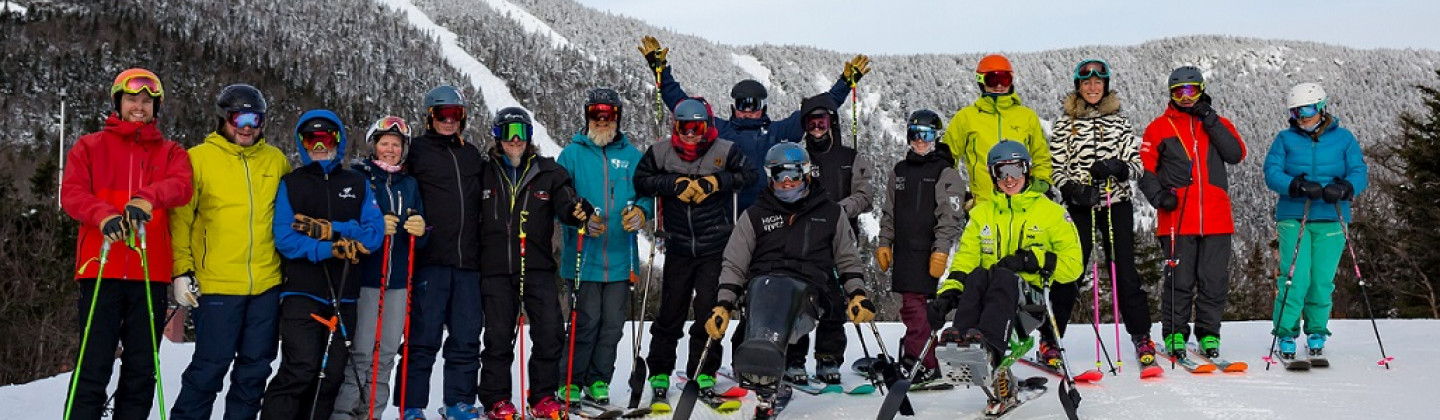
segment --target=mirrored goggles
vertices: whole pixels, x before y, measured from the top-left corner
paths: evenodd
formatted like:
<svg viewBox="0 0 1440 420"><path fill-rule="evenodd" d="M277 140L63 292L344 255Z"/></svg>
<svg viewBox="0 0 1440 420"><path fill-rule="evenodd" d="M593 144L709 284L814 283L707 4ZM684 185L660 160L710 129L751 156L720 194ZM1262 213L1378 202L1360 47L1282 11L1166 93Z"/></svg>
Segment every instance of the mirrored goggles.
<svg viewBox="0 0 1440 420"><path fill-rule="evenodd" d="M766 105L766 100L764 99L753 97L746 97L737 99L734 106L737 111L748 112L758 111L764 109Z"/></svg>
<svg viewBox="0 0 1440 420"><path fill-rule="evenodd" d="M230 112L228 118L228 122L233 126L237 128L263 128L264 118L264 113L246 112Z"/></svg>
<svg viewBox="0 0 1440 420"><path fill-rule="evenodd" d="M992 177L997 181L1015 178L1024 178L1028 172L1028 168L1024 161L1014 161L1010 162L1001 162L992 167Z"/></svg>
<svg viewBox="0 0 1440 420"><path fill-rule="evenodd" d="M1310 118L1320 114L1322 109L1321 104L1312 104L1293 108L1289 110L1292 117L1296 119Z"/></svg>
<svg viewBox="0 0 1440 420"><path fill-rule="evenodd" d="M931 126L927 125L910 125L907 129L907 139L910 141L922 140L926 142L935 142L938 137L938 131Z"/></svg>
<svg viewBox="0 0 1440 420"><path fill-rule="evenodd" d="M611 104L606 104L601 103L597 104L591 104L586 107L586 119L592 121L601 121L612 122L618 120L620 111L619 107Z"/></svg>
<svg viewBox="0 0 1440 420"><path fill-rule="evenodd" d="M780 182L798 180L803 180L805 176L809 173L809 169L808 165L799 163L787 163L785 164L773 165L766 168L768 174L771 180L775 182Z"/></svg>
<svg viewBox="0 0 1440 420"><path fill-rule="evenodd" d="M430 108L430 113L432 118L437 121L444 121L448 122L461 121L466 118L466 112L464 106L454 105L444 105Z"/></svg>
<svg viewBox="0 0 1440 420"><path fill-rule="evenodd" d="M1009 71L990 71L992 72L978 73L976 75L977 82L985 86L990 87L1010 86L1013 81L1013 73Z"/></svg>
<svg viewBox="0 0 1440 420"><path fill-rule="evenodd" d="M309 131L300 133L302 145L308 151L324 151L333 150L338 147L338 133L334 131Z"/></svg>
<svg viewBox="0 0 1440 420"><path fill-rule="evenodd" d="M1178 102L1182 101L1197 100L1203 93L1203 89L1201 85L1197 84L1182 84L1180 85L1172 86L1170 89L1172 100Z"/></svg>
<svg viewBox="0 0 1440 420"><path fill-rule="evenodd" d="M708 133L708 123L705 121L676 121L676 132L682 135L704 135Z"/></svg>
<svg viewBox="0 0 1440 420"><path fill-rule="evenodd" d="M1099 77L1102 79L1106 79L1110 78L1110 72L1108 66L1104 61L1098 60L1091 60L1083 63L1075 69L1074 79L1079 80L1083 80L1092 77Z"/></svg>
<svg viewBox="0 0 1440 420"><path fill-rule="evenodd" d="M528 142L530 139L530 128L527 124L519 122L513 122L500 125L496 128L499 134L497 138L502 141L511 142L521 141Z"/></svg>
<svg viewBox="0 0 1440 420"><path fill-rule="evenodd" d="M396 132L405 135L409 135L410 131L408 123L403 119L399 117L390 116L377 121L374 127L375 132Z"/></svg>
<svg viewBox="0 0 1440 420"><path fill-rule="evenodd" d="M142 74L135 74L121 81L117 86L120 92L132 94L137 94L147 91L149 95L154 97L163 96L163 92L160 82L154 78L150 76Z"/></svg>

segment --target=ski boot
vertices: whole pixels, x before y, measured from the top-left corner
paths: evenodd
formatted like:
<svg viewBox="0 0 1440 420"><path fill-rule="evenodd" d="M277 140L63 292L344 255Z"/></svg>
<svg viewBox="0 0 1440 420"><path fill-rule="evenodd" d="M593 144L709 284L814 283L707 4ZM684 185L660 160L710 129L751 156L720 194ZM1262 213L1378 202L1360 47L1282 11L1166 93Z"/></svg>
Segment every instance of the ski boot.
<svg viewBox="0 0 1440 420"><path fill-rule="evenodd" d="M559 420L567 418L567 413L563 404L550 395L546 395L538 402L532 405L529 412L531 418L536 419L542 419Z"/></svg>
<svg viewBox="0 0 1440 420"><path fill-rule="evenodd" d="M426 420L423 409L417 408L411 408L403 410L402 415L402 420Z"/></svg>
<svg viewBox="0 0 1440 420"><path fill-rule="evenodd" d="M1326 336L1323 334L1309 334L1307 338L1307 346L1310 357L1324 357L1323 350L1326 340Z"/></svg>
<svg viewBox="0 0 1440 420"><path fill-rule="evenodd" d="M563 401L579 402L583 397L583 393L580 385L570 385L562 386L557 392L557 398Z"/></svg>
<svg viewBox="0 0 1440 420"><path fill-rule="evenodd" d="M1219 358L1220 354L1219 350L1220 344L1220 340L1218 336L1210 335L1202 337L1199 341L1199 346L1202 353L1208 358Z"/></svg>
<svg viewBox="0 0 1440 420"><path fill-rule="evenodd" d="M939 370L925 367L923 363L911 357L907 356L902 363L902 374L908 377L913 373L912 385L921 385L930 383L940 379L941 375Z"/></svg>
<svg viewBox="0 0 1440 420"><path fill-rule="evenodd" d="M1156 347L1149 334L1143 334L1132 337L1135 347L1135 353L1142 366L1148 366L1155 365L1155 359Z"/></svg>
<svg viewBox="0 0 1440 420"><path fill-rule="evenodd" d="M1036 359L1041 363L1055 369L1059 369L1062 364L1062 357L1060 351L1053 341L1042 339L1036 353Z"/></svg>
<svg viewBox="0 0 1440 420"><path fill-rule="evenodd" d="M772 386L759 388L755 392L757 400L753 418L757 420L775 419L788 404L792 396L793 391L788 384L780 383Z"/></svg>
<svg viewBox="0 0 1440 420"><path fill-rule="evenodd" d="M788 366L785 371L785 381L795 384L807 384L809 381L809 377L804 365L803 364L792 364Z"/></svg>
<svg viewBox="0 0 1440 420"><path fill-rule="evenodd" d="M1185 335L1180 333L1173 333L1166 336L1165 339L1166 351L1172 358L1179 359L1185 358L1186 352L1186 345L1187 339Z"/></svg>
<svg viewBox="0 0 1440 420"><path fill-rule="evenodd" d="M991 394L985 410L986 415L995 416L1005 413L1012 409L1019 404L1018 393L1018 388L1014 377L1011 373L1009 368L1002 366L993 373L991 381Z"/></svg>
<svg viewBox="0 0 1440 420"><path fill-rule="evenodd" d="M657 415L670 413L672 408L668 401L667 396L668 390L670 386L669 376L664 374L660 374L649 377L648 381L652 391L652 398L650 404L652 413Z"/></svg>
<svg viewBox="0 0 1440 420"><path fill-rule="evenodd" d="M715 393L715 388L716 380L714 376L702 373L694 377L693 379L699 387L701 395L709 397L719 397L719 395Z"/></svg>
<svg viewBox="0 0 1440 420"><path fill-rule="evenodd" d="M457 404L446 407L439 410L445 420L477 420L479 416L478 408L472 405L465 403L457 403Z"/></svg>
<svg viewBox="0 0 1440 420"><path fill-rule="evenodd" d="M608 384L603 381L596 381L584 390L584 399L599 405L610 405L610 400L608 390Z"/></svg>
<svg viewBox="0 0 1440 420"><path fill-rule="evenodd" d="M842 362L833 358L817 359L816 366L816 379L827 384L833 384L837 385L841 383L840 367Z"/></svg>
<svg viewBox="0 0 1440 420"><path fill-rule="evenodd" d="M1282 359L1292 360L1296 358L1297 344L1294 337L1282 337L1278 339L1279 352Z"/></svg>

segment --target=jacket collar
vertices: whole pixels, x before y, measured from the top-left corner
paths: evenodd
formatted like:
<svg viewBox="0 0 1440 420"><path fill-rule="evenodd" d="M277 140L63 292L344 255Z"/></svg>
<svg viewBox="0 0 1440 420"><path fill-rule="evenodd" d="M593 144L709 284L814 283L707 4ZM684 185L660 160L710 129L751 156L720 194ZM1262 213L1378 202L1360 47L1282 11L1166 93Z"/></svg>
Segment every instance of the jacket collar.
<svg viewBox="0 0 1440 420"><path fill-rule="evenodd" d="M1120 101L1117 95L1112 91L1107 92L1102 98L1099 103L1092 105L1082 99L1079 92L1072 92L1066 98L1064 104L1064 114L1072 118L1094 118L1106 116L1118 113L1121 107Z"/></svg>
<svg viewBox="0 0 1440 420"><path fill-rule="evenodd" d="M1012 91L1011 93L996 95L981 94L973 104L982 112L994 114L999 113L1010 108L1021 105L1021 101L1017 94Z"/></svg>
<svg viewBox="0 0 1440 420"><path fill-rule="evenodd" d="M267 143L267 139L262 136L252 145L247 147L241 146L225 138L218 132L210 132L204 140L204 143L211 145L230 155L251 157L256 155Z"/></svg>

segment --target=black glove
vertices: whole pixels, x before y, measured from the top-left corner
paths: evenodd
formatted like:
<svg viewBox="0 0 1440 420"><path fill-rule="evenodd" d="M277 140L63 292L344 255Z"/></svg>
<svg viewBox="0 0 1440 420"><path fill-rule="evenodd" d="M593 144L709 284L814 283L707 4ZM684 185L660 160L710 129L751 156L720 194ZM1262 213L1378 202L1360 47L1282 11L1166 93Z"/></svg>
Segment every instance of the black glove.
<svg viewBox="0 0 1440 420"><path fill-rule="evenodd" d="M1210 96L1202 94L1202 97L1193 105L1187 109L1185 111L1201 121L1205 125L1211 125L1217 122L1218 118L1212 106Z"/></svg>
<svg viewBox="0 0 1440 420"><path fill-rule="evenodd" d="M1004 257L997 262L996 266L1018 273L1024 272L1029 273L1034 273L1040 271L1040 264L1038 259L1033 251L1022 249L1014 254Z"/></svg>
<svg viewBox="0 0 1440 420"><path fill-rule="evenodd" d="M1173 189L1167 189L1162 189L1151 202L1152 206L1158 209L1168 211L1173 211L1179 207L1179 201L1177 196Z"/></svg>
<svg viewBox="0 0 1440 420"><path fill-rule="evenodd" d="M108 217L101 223L101 231L107 242L114 242L123 241L125 237L128 233L129 225L121 215L113 215Z"/></svg>
<svg viewBox="0 0 1440 420"><path fill-rule="evenodd" d="M1349 182L1342 178L1336 177L1333 182L1323 188L1323 199L1328 203L1335 203L1339 201L1350 200L1353 198L1354 190L1353 185Z"/></svg>
<svg viewBox="0 0 1440 420"><path fill-rule="evenodd" d="M1294 177L1288 188L1289 195L1293 198L1307 198L1311 200L1321 199L1324 188L1318 183L1306 179L1307 174L1303 173L1298 176Z"/></svg>
<svg viewBox="0 0 1440 420"><path fill-rule="evenodd" d="M1092 183L1096 185L1102 185L1105 180L1109 178L1113 178L1118 182L1124 182L1129 180L1129 167L1124 163L1117 159L1111 158L1098 161L1091 165L1089 171L1092 177Z"/></svg>
<svg viewBox="0 0 1440 420"><path fill-rule="evenodd" d="M1101 198L1099 188L1089 185L1071 183L1061 187L1061 192L1066 202L1074 206L1085 207L1092 207L1100 203Z"/></svg>

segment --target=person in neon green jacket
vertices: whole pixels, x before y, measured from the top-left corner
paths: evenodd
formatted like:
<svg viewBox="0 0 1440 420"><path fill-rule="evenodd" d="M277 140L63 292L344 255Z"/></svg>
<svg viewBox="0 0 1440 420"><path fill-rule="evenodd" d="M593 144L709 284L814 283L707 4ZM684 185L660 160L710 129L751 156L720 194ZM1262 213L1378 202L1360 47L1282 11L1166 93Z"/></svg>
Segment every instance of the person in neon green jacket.
<svg viewBox="0 0 1440 420"><path fill-rule="evenodd" d="M976 202L988 200L993 196L994 184L985 166L986 153L1003 139L1011 139L1022 144L1032 159L1027 190L1046 193L1052 184L1052 165L1048 144L1038 116L1033 110L1022 105L1013 87L1013 68L1005 57L997 54L984 57L977 66L976 77L982 93L971 105L961 109L953 116L943 137L943 143L949 146L952 156L956 156L968 171L971 192ZM973 207L976 203L969 203L966 208Z"/></svg>
<svg viewBox="0 0 1440 420"><path fill-rule="evenodd" d="M942 282L928 315L932 330L942 329L947 312L957 311L952 326L943 330L941 342L959 342L962 347L977 342L990 351L997 395L1014 396L1013 380L1001 381L1009 377L1008 368L1013 361L1033 348L1034 340L1028 334L1040 325L1043 314L1026 311L1017 317L1018 301L1041 309L1045 303L1043 290L1052 282L1068 283L1077 280L1083 268L1078 233L1066 210L1032 188L1031 159L1023 144L1005 139L990 150L987 159L988 174L1000 180L994 188L996 198L978 202L971 211L947 279ZM1023 335L1011 338L1011 321L1019 318ZM1015 402L1002 399L991 403L1004 404ZM1021 282L1028 283L1029 287L1020 287Z"/></svg>

